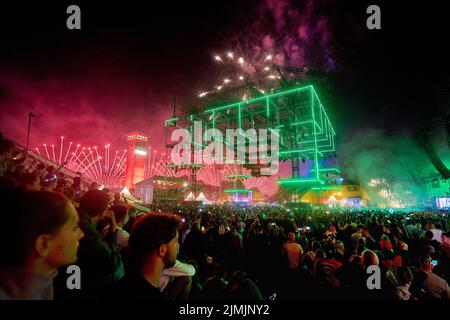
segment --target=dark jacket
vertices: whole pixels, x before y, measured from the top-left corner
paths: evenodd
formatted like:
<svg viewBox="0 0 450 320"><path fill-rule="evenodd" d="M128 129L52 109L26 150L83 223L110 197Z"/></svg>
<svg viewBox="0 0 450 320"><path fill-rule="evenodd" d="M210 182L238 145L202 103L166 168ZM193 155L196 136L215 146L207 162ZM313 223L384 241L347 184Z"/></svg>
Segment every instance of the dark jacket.
<svg viewBox="0 0 450 320"><path fill-rule="evenodd" d="M134 270L127 273L114 287L110 294L108 294L106 298L110 299L127 300L150 300L155 301L164 300L164 296L160 293L159 289L154 287L145 279L141 276Z"/></svg>
<svg viewBox="0 0 450 320"><path fill-rule="evenodd" d="M109 233L104 240L93 224L91 224L90 216L86 213L79 209L80 227L84 233L84 237L80 241L80 245L78 251L78 259L76 263L80 268L81 272L81 290L61 290L64 285L64 279L60 279L61 283L58 287L58 291L55 290L55 298L86 299L96 299L104 296L107 291L112 288L114 284L124 276L124 268L120 253L120 248L117 244L117 231L113 233Z"/></svg>

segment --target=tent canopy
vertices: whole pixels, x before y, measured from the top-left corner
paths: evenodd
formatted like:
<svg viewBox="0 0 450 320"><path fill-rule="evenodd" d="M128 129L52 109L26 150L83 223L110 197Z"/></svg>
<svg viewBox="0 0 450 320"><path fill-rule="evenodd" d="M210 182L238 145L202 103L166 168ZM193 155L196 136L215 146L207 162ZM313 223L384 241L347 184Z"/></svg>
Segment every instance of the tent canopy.
<svg viewBox="0 0 450 320"><path fill-rule="evenodd" d="M191 191L189 194L185 199L185 201L195 201L195 197L193 193Z"/></svg>
<svg viewBox="0 0 450 320"><path fill-rule="evenodd" d="M209 202L209 201L204 195L202 191L197 198L196 201Z"/></svg>

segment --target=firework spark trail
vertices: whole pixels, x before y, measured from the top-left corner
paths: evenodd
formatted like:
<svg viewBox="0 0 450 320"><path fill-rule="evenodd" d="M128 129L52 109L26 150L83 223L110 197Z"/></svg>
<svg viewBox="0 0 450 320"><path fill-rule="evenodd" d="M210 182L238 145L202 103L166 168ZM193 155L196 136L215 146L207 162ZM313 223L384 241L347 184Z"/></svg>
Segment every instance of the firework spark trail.
<svg viewBox="0 0 450 320"><path fill-rule="evenodd" d="M119 159L119 163L116 166L116 168L114 168L110 171L112 171L111 175L109 179L111 181L116 181L116 177L120 174L120 170L121 164Z"/></svg>
<svg viewBox="0 0 450 320"><path fill-rule="evenodd" d="M108 143L105 147L105 170L108 170L109 158L109 145Z"/></svg>
<svg viewBox="0 0 450 320"><path fill-rule="evenodd" d="M125 172L125 168L122 169L122 165L124 165L126 160L125 155L126 151L124 150L123 154L117 158L118 154L118 152L117 152L115 157L117 160L117 164L116 164L111 168L109 178L110 181L117 181L122 171ZM115 174L114 170L118 172L115 177L114 172Z"/></svg>
<svg viewBox="0 0 450 320"><path fill-rule="evenodd" d="M117 166L117 171L116 175L111 178L110 179L116 183L120 183L120 181L123 181L125 177L126 162L126 158L124 157L121 158L123 159L119 159Z"/></svg>
<svg viewBox="0 0 450 320"><path fill-rule="evenodd" d="M154 163L156 155L156 150L154 150L153 154L153 158L152 163L150 176L154 176Z"/></svg>
<svg viewBox="0 0 450 320"><path fill-rule="evenodd" d="M92 161L87 164L85 168L85 171L88 172L92 172L92 175L97 179L93 179L97 182L100 181L100 180L93 166L93 164L95 164L97 160L93 158L92 151L91 149L90 153L92 160Z"/></svg>
<svg viewBox="0 0 450 320"><path fill-rule="evenodd" d="M72 153L72 157L70 158L69 163L72 163L73 159L73 158L76 154L80 146L80 144L77 144L77 146L75 150L76 151Z"/></svg>
<svg viewBox="0 0 450 320"><path fill-rule="evenodd" d="M118 168L118 170L115 176L114 175L114 179L110 180L113 182L111 183L120 184L124 179L126 158L125 158L119 163Z"/></svg>
<svg viewBox="0 0 450 320"><path fill-rule="evenodd" d="M59 160L59 164L62 164L62 156L63 144L64 138L62 135L61 140L60 149Z"/></svg>
<svg viewBox="0 0 450 320"><path fill-rule="evenodd" d="M95 163L95 160L93 155L91 154L93 153L91 149L92 148L88 148L88 152L89 151L86 158L87 162L87 163L85 166L85 171L89 171L90 170L95 178L95 179L93 180L98 181L100 180L98 174L97 176L97 171L96 173L95 168L92 167L92 164ZM90 159L89 161L89 156L91 157L92 161Z"/></svg>
<svg viewBox="0 0 450 320"><path fill-rule="evenodd" d="M320 69L329 70L335 69L336 63L332 57L332 53L335 46L335 40L327 17L321 15L321 5L316 5L310 0L304 2L300 8L289 1L263 1L259 10L266 11L265 17L247 28L249 32L236 31L233 36L228 42L235 47L235 51L215 55L214 58L221 70L220 83L214 87L219 91L225 86L236 83L236 78L249 84L253 82L261 84L258 89L262 91L262 86L274 86L270 82L281 77L274 75L272 65L302 67L310 65ZM215 90L200 93L199 97L202 98ZM229 73L237 73L237 77L229 77Z"/></svg>
<svg viewBox="0 0 450 320"><path fill-rule="evenodd" d="M106 145L107 149L107 153L106 164L106 170L108 170L108 168L110 161L110 144L108 144Z"/></svg>
<svg viewBox="0 0 450 320"><path fill-rule="evenodd" d="M207 167L203 167L205 168L200 169L198 173L198 177L200 181L201 180L205 182L208 178L209 168Z"/></svg>
<svg viewBox="0 0 450 320"><path fill-rule="evenodd" d="M66 154L64 158L64 162L66 162L68 156L72 145L72 142L70 142L69 145L69 147Z"/></svg>
<svg viewBox="0 0 450 320"><path fill-rule="evenodd" d="M176 177L177 175L177 174L174 169L170 168L167 168L167 166L169 163L169 158L170 158L168 154L166 157L165 167L167 171L172 177Z"/></svg>
<svg viewBox="0 0 450 320"><path fill-rule="evenodd" d="M79 148L78 146L75 151L75 152L72 153L72 156L70 160L69 159L69 164L75 163L74 162L74 157L76 160L77 158L79 162L81 160L79 160L81 156L83 151L84 151L84 148L83 148L79 150L78 150ZM78 152L78 155L77 153Z"/></svg>
<svg viewBox="0 0 450 320"><path fill-rule="evenodd" d="M96 168L100 173L100 177L103 185L104 183L105 185L104 172L103 167L101 162L102 158L100 155L99 155L97 146L94 146L94 148L96 155L96 159L98 160L96 164ZM105 165L106 167L106 164Z"/></svg>
<svg viewBox="0 0 450 320"><path fill-rule="evenodd" d="M83 170L83 168L77 163L72 163L71 166L71 170L73 171L77 171L82 172Z"/></svg>
<svg viewBox="0 0 450 320"><path fill-rule="evenodd" d="M212 170L211 166L207 166L206 168L206 172L205 177L206 181L204 181L205 183L208 182L211 184L215 184L213 182Z"/></svg>
<svg viewBox="0 0 450 320"><path fill-rule="evenodd" d="M151 176L159 175L159 172L157 171L158 169L158 164L156 161L152 167L152 172Z"/></svg>
<svg viewBox="0 0 450 320"><path fill-rule="evenodd" d="M157 166L160 166L160 164L162 161L162 159L164 155L164 153L162 153L159 162L158 160ZM162 171L160 167L160 173Z"/></svg>
<svg viewBox="0 0 450 320"><path fill-rule="evenodd" d="M173 177L177 176L176 175L175 172L176 171L172 169L167 167L167 166L169 162L169 155L166 155L165 168L167 173L171 175Z"/></svg>
<svg viewBox="0 0 450 320"><path fill-rule="evenodd" d="M150 177L153 177L155 175L154 172L155 166L156 150L153 150L153 154L152 165L150 168Z"/></svg>
<svg viewBox="0 0 450 320"><path fill-rule="evenodd" d="M45 143L44 146L47 156L47 159L50 159L50 156L48 152L47 146Z"/></svg>
<svg viewBox="0 0 450 320"><path fill-rule="evenodd" d="M113 184L116 183L117 177L118 175L119 177L121 173L120 166L121 164L119 160L118 162L115 166L115 168L111 168L110 172L111 172L108 178L108 182L109 184Z"/></svg>
<svg viewBox="0 0 450 320"><path fill-rule="evenodd" d="M56 160L54 147L53 143L51 146L52 148L53 162L57 163L56 162Z"/></svg>
<svg viewBox="0 0 450 320"><path fill-rule="evenodd" d="M111 176L113 172L114 169L115 171L115 164L117 157L119 151L117 150L115 151L112 164L110 163L109 146L107 149L106 155L107 159L105 161L104 169L104 173L102 178L105 182L107 184L111 184Z"/></svg>
<svg viewBox="0 0 450 320"><path fill-rule="evenodd" d="M148 151L148 155L146 164L144 173L144 177L147 178L148 178L149 174L149 170L151 155L151 146L149 146Z"/></svg>
<svg viewBox="0 0 450 320"><path fill-rule="evenodd" d="M160 176L164 175L164 169L162 164L162 160L161 159L157 162L155 170L155 173Z"/></svg>
<svg viewBox="0 0 450 320"><path fill-rule="evenodd" d="M107 145L105 145L104 155L105 163L107 162Z"/></svg>
<svg viewBox="0 0 450 320"><path fill-rule="evenodd" d="M219 174L220 173L220 169L217 167L215 167L214 170L214 178L218 186L220 186L221 182L221 178Z"/></svg>
<svg viewBox="0 0 450 320"><path fill-rule="evenodd" d="M109 159L106 159L99 155L101 154L98 153L98 149L99 148L95 147L96 152L98 161L97 166L100 173L101 179L103 185L108 185L108 182L106 178L107 172L109 172ZM103 163L102 161L103 159Z"/></svg>
<svg viewBox="0 0 450 320"><path fill-rule="evenodd" d="M161 165L161 172L163 176L170 176L168 169L165 164L165 162L167 158L168 157L164 157L165 153L163 153L163 159L160 165Z"/></svg>
<svg viewBox="0 0 450 320"><path fill-rule="evenodd" d="M76 154L75 157L78 162L73 162L73 164L77 166L80 170L79 170L82 174L87 175L88 178L92 180L94 180L92 176L91 177L91 173L86 171L85 168L86 166L83 164L84 160L82 162L81 160ZM85 151L81 151L79 155L80 156L85 156L85 160L86 158L86 154L83 152Z"/></svg>
<svg viewBox="0 0 450 320"><path fill-rule="evenodd" d="M94 164L98 161L98 157L97 159L95 158L94 157L92 149L90 149L89 152L89 154L92 160L87 167L88 168L90 168L93 172L94 174L97 178L96 182L102 183L100 182L102 181L100 172L98 172L97 167L98 166L91 166Z"/></svg>
<svg viewBox="0 0 450 320"><path fill-rule="evenodd" d="M91 162L92 161L94 160L93 155L92 156L93 152L91 149L91 147L88 147L87 156L85 160L86 162L85 167L86 169L84 170L88 170L88 167ZM93 175L96 177L95 181L98 181L98 177L96 176L96 172L92 169L91 170Z"/></svg>
<svg viewBox="0 0 450 320"><path fill-rule="evenodd" d="M110 183L111 179L111 174L113 169L114 171L115 165L115 164L117 157L119 151L117 150L116 150L112 165L110 170L108 170L108 172L106 176L106 179L107 183Z"/></svg>
<svg viewBox="0 0 450 320"><path fill-rule="evenodd" d="M218 175L217 171L218 172L217 166L214 166L213 172L214 176L214 180L217 185L217 182L220 186L220 181Z"/></svg>
<svg viewBox="0 0 450 320"><path fill-rule="evenodd" d="M73 141L68 144L64 144L66 138L61 135L58 145L52 145L51 153L48 147L44 143L45 153L48 159L56 163L59 158L59 162L67 162L66 167L74 172L79 171L90 179L106 186L111 182L115 181L116 182L123 178L126 159L124 157L126 150L120 158L118 151L114 152L114 156L112 160L110 153L111 151L109 143L105 149L105 157L101 157L99 150L96 146L92 147L84 147L78 143L72 150ZM38 154L41 155L39 147L34 148ZM59 146L60 150L56 150Z"/></svg>
<svg viewBox="0 0 450 320"><path fill-rule="evenodd" d="M125 155L127 151L125 150L124 150L119 160L119 163L117 164L117 168L113 168L115 169L112 175L111 180L116 179L116 175L117 175L119 171L120 173L121 164L122 160L123 162L125 161L124 156Z"/></svg>
<svg viewBox="0 0 450 320"><path fill-rule="evenodd" d="M104 165L102 165L102 161L101 163L102 157L100 156L98 157L97 158L96 166L96 170L98 170L100 174L100 180L102 185L108 185L108 183L106 179L105 178L105 174Z"/></svg>
<svg viewBox="0 0 450 320"><path fill-rule="evenodd" d="M81 165L85 167L86 165L84 163L87 159L88 158L88 154L85 153L85 149L83 146L82 150L81 155L80 153L81 158L76 159L79 160L80 164Z"/></svg>
<svg viewBox="0 0 450 320"><path fill-rule="evenodd" d="M253 84L254 87L263 94L268 91L277 87L279 85L272 80L280 79L282 78L273 74L272 55L270 52L266 55L252 56L242 53L238 59L234 59L234 55L231 51L226 54L228 58L224 60L217 56L215 58L224 70L219 77L222 79L220 83L213 87L216 89L202 92L198 95L199 98L203 98L210 93L216 92L221 92L223 88L241 87L245 84ZM247 89L243 88L243 91L238 94L245 100L252 96L251 92ZM233 76L224 77L224 74L228 74L233 73ZM263 86L266 90L261 89Z"/></svg>
<svg viewBox="0 0 450 320"><path fill-rule="evenodd" d="M83 147L79 144L72 150L72 141L69 145L63 143L65 138L61 137L59 155L59 159L65 161L69 160L67 167L74 171L80 171L88 178L106 186L109 185L117 185L123 182L126 166L126 150L122 153L115 151L111 161L110 146L106 145L104 151L104 157L101 158L98 147ZM181 178L190 177L190 169L177 170L166 167L170 160L170 156L163 153L159 153L150 146L148 149L149 155L146 162L146 167L144 172L146 178L157 175L162 176ZM224 165L219 168L216 164L212 164L203 167L197 171L197 179L204 182L206 185L219 186L224 181L233 181L224 177L228 175L237 174L248 171L237 165ZM266 180L262 178L251 178L243 181L246 188L259 187L263 185ZM49 159L57 160L55 147L53 144L51 156L46 144L43 144ZM39 147L35 150L40 154Z"/></svg>
<svg viewBox="0 0 450 320"><path fill-rule="evenodd" d="M173 174L173 170L169 170L168 166L167 168L168 162L168 155L166 155L165 160L164 162L163 160L163 173L164 171L166 175L171 177L175 176Z"/></svg>

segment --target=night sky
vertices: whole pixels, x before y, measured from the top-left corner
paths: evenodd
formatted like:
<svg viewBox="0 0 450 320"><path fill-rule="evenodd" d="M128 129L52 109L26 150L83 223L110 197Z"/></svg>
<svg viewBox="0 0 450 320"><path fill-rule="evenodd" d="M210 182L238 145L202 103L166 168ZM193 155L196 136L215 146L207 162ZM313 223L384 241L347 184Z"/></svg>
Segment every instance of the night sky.
<svg viewBox="0 0 450 320"><path fill-rule="evenodd" d="M428 1L425 7L405 1L338 1L213 1L149 2L146 6L140 1L115 2L103 1L84 1L51 3L40 1L30 4L0 4L0 127L5 135L22 144L26 142L27 115L30 110L35 113L30 144L56 143L62 134L72 141L89 145L109 143L122 148L125 142L124 135L130 130L142 130L150 134L150 144L163 151L163 120L171 116L171 103L174 97L186 105L190 104L202 89L215 85L218 70L212 55L233 49L237 38L243 47L250 47L266 34L279 39L274 48L285 48L288 33L303 26L303 38L290 37L301 46L301 58L287 56L288 60L306 65L324 74L327 84L316 86L338 133L338 141L343 141L368 128L380 129L386 136L413 135L422 117L442 114L450 108L450 80L448 38L448 14L439 1ZM379 4L382 12L382 30L366 29L366 7L371 4ZM82 11L82 30L66 30L67 5L79 4Z"/></svg>

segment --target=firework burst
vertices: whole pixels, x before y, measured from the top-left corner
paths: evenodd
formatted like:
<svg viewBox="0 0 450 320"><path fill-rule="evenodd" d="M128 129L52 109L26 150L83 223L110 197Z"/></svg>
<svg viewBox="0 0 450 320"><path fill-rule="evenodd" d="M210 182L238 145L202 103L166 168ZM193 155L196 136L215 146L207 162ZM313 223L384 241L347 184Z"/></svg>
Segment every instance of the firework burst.
<svg viewBox="0 0 450 320"><path fill-rule="evenodd" d="M126 159L127 150L113 150L110 144L106 144L102 149L95 146L85 146L71 142L66 142L66 137L60 137L59 143L55 144L45 144L35 147L35 152L59 165L65 163L65 167L75 172L79 172L88 179L96 182L107 187L123 187L125 179ZM207 165L197 171L197 180L202 181L205 185L218 186L224 181L233 181L229 176L238 175L245 175L249 177L244 179L243 183L246 188L257 188L263 185L267 178L263 177L250 177L250 171L238 165ZM177 169L167 166L170 162L170 155L153 150L150 145L148 152L148 156L145 165L144 175L145 179L158 176L181 178L190 178L190 171L187 169Z"/></svg>
<svg viewBox="0 0 450 320"><path fill-rule="evenodd" d="M65 163L65 167L75 172L79 172L86 178L108 187L117 186L122 186L125 172L126 156L126 150L121 151L117 150L111 150L111 144L105 145L103 152L96 147L85 146L71 142L65 142L65 137L61 136L58 144L45 144L35 147L35 151L40 155L52 161L57 164L61 165Z"/></svg>

